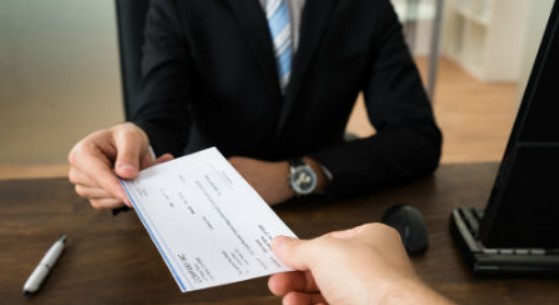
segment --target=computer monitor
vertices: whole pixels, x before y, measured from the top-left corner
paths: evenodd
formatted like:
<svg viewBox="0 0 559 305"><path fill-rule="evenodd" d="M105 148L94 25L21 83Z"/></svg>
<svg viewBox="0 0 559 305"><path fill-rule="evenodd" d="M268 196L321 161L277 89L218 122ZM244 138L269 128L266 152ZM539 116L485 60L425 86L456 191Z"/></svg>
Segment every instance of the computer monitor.
<svg viewBox="0 0 559 305"><path fill-rule="evenodd" d="M487 205L484 211L459 207L451 213L451 227L470 265L476 273L559 273L559 15L558 1L553 6L511 134Z"/></svg>

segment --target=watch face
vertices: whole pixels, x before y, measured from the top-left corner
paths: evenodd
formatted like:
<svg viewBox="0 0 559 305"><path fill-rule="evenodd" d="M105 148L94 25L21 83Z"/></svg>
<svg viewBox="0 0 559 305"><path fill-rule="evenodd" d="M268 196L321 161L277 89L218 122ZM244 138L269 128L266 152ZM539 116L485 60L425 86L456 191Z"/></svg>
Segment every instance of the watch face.
<svg viewBox="0 0 559 305"><path fill-rule="evenodd" d="M290 177L291 186L296 193L302 195L310 194L315 190L317 182L316 174L314 172L310 167L306 166L299 166L294 169Z"/></svg>

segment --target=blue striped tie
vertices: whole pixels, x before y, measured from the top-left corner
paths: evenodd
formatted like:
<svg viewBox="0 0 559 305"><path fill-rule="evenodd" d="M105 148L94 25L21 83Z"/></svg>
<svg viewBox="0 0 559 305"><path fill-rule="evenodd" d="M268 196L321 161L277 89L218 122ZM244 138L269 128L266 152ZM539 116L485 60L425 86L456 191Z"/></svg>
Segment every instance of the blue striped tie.
<svg viewBox="0 0 559 305"><path fill-rule="evenodd" d="M274 46L280 82L280 86L283 93L288 83L291 71L292 55L293 51L290 20L288 4L286 0L268 0L265 9Z"/></svg>

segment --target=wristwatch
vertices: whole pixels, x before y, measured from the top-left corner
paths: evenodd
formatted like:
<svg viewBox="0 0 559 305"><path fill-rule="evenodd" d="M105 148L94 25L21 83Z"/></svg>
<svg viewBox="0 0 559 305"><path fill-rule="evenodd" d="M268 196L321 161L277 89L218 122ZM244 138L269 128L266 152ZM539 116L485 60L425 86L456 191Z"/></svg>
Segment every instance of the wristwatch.
<svg viewBox="0 0 559 305"><path fill-rule="evenodd" d="M294 158L289 160L290 168L289 182L290 186L297 196L312 194L314 192L317 186L317 178L316 174L313 169L300 158Z"/></svg>

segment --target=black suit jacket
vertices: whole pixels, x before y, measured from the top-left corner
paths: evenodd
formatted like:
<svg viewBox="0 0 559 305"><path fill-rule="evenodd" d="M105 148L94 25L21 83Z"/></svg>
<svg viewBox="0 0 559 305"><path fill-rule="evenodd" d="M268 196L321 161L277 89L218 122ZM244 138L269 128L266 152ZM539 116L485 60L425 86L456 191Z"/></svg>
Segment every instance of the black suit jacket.
<svg viewBox="0 0 559 305"><path fill-rule="evenodd" d="M437 166L440 154L441 136L412 58L404 41L401 27L389 0L307 0L303 11L299 45L293 60L292 75L285 96L281 94L272 44L266 19L258 0L154 0L148 13L144 47L142 91L139 97L140 110L135 113L132 120L146 131L157 154L169 152L177 155L216 145L225 156L238 155L268 160L284 160L290 157L306 155L314 158L332 172L333 178L327 194L334 197L364 193L384 186L407 181L432 172ZM345 128L359 91L364 92L369 118L378 133L374 136L350 142L343 141Z"/></svg>

